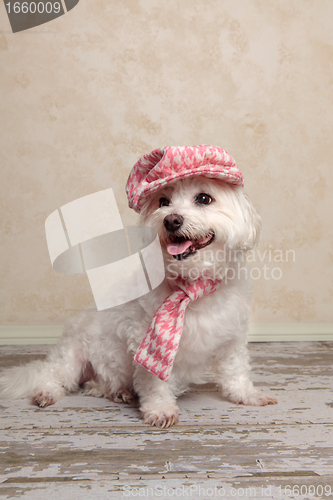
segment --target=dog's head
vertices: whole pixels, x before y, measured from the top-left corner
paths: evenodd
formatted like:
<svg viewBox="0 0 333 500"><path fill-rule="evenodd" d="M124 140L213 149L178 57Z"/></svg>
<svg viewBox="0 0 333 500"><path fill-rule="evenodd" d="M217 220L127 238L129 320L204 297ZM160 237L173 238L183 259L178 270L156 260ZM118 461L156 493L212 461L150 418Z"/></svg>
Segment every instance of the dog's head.
<svg viewBox="0 0 333 500"><path fill-rule="evenodd" d="M227 267L228 263L237 254L246 252L256 244L260 236L261 220L252 205L242 186L235 186L219 180L198 176L194 176L178 180L162 188L149 199L141 211L141 223L155 228L159 235L164 254L173 271L184 276L191 269L196 268L198 277L204 272L207 278L207 270L219 267Z"/></svg>

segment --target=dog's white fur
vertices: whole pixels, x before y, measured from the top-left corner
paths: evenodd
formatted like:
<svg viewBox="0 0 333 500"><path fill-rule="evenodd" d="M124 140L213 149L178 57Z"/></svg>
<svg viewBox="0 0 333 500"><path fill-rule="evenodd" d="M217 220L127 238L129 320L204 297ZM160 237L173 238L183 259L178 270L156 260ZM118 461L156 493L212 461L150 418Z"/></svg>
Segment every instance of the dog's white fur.
<svg viewBox="0 0 333 500"><path fill-rule="evenodd" d="M43 407L54 403L69 392L76 391L82 384L86 393L98 396L106 396L117 402L128 402L134 393L139 397L141 414L145 423L166 428L178 421L176 398L192 383L201 383L207 380L207 373L211 373L225 397L234 403L259 406L276 403L276 399L255 389L249 378L249 358L247 348L247 337L251 284L241 269L244 264L244 254L258 242L261 228L261 221L242 187L202 177L190 177L170 184L153 195L141 213L141 224L155 227L159 234L165 261L167 277L179 276L194 278L211 276L224 279L216 292L189 304L186 310L183 332L170 379L166 382L149 373L145 369L133 362L133 357L145 335L154 313L171 291L167 280L146 296L106 311L85 311L65 328L64 333L45 361L36 361L24 366L11 368L2 373L0 379L0 397L13 398L30 397L38 406ZM165 217L170 214L179 214L185 219L179 233L202 240L211 230L215 233L215 239L211 244L184 260L178 261L166 252L166 248L169 238L163 223ZM197 205L194 198L200 193L208 193L214 200L208 205ZM169 206L158 207L161 196L167 197L170 202Z"/></svg>

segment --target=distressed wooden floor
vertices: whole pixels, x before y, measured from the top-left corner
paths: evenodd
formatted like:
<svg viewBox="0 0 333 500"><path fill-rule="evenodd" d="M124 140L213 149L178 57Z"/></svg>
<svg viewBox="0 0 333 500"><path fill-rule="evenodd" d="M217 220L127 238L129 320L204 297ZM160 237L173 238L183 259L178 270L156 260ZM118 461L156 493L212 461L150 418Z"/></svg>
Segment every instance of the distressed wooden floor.
<svg viewBox="0 0 333 500"><path fill-rule="evenodd" d="M1 498L48 499L63 499L164 498L176 498L315 499L333 498L333 343L264 343L250 344L254 380L257 385L277 396L279 405L259 408L236 406L222 399L214 385L196 386L179 399L180 423L170 430L160 430L143 425L139 419L138 409L134 406L118 405L107 400L77 395L67 397L52 407L41 410L31 405L27 400L13 401L0 401L1 409ZM50 346L5 346L0 349L1 368L44 356Z"/></svg>

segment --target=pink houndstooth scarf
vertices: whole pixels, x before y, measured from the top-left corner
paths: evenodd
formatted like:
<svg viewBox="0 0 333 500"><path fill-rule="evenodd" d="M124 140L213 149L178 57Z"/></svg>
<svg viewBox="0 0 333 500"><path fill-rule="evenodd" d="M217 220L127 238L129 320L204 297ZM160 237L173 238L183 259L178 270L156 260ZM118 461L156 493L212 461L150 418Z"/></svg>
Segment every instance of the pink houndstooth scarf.
<svg viewBox="0 0 333 500"><path fill-rule="evenodd" d="M164 301L155 314L144 338L134 357L134 361L162 380L167 381L170 377L174 360L177 352L183 327L185 310L190 301L193 301L210 294L216 291L222 280L203 279L192 282L179 278L168 282L174 290Z"/></svg>

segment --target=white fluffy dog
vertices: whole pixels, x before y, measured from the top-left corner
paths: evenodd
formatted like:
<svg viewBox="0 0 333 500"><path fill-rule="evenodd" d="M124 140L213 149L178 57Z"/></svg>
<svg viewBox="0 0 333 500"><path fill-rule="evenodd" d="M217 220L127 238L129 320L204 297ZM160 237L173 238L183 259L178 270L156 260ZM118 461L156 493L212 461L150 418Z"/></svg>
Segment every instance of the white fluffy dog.
<svg viewBox="0 0 333 500"><path fill-rule="evenodd" d="M10 398L30 397L37 406L44 407L53 404L66 394L81 388L88 394L107 397L116 402L129 402L134 396L139 398L141 412L144 423L161 427L168 427L178 422L177 396L184 392L190 383L201 383L207 381L207 374L213 376L224 397L237 404L262 406L277 403L276 399L254 388L249 378L249 358L247 348L248 319L251 285L244 271L244 254L257 243L262 224L242 186L198 175L179 179L162 186L146 199L140 214L141 224L154 227L159 235L165 261L166 278L160 286L141 298L105 311L96 312L86 311L68 325L62 336L45 361L36 361L24 366L11 368L2 373L0 379L0 396ZM181 337L169 380L162 380L134 362L133 358L145 335L155 312L171 292L170 281L176 277L193 280L210 277L222 281L216 291L188 304Z"/></svg>

